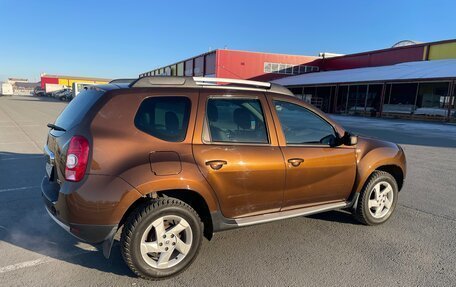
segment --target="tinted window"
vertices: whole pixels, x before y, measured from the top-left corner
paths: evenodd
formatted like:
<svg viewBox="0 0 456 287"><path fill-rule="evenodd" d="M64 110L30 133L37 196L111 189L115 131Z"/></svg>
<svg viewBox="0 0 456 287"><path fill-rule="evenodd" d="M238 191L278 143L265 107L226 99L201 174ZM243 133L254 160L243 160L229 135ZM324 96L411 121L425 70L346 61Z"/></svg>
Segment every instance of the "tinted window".
<svg viewBox="0 0 456 287"><path fill-rule="evenodd" d="M277 112L287 144L328 144L330 136L334 136L334 131L331 125L317 115L303 107L295 104L281 101L274 101L275 108Z"/></svg>
<svg viewBox="0 0 456 287"><path fill-rule="evenodd" d="M105 92L101 90L91 89L81 91L75 98L74 98L57 118L55 124L56 125L65 129L69 130L79 123L80 123L89 110L93 105Z"/></svg>
<svg viewBox="0 0 456 287"><path fill-rule="evenodd" d="M209 99L207 105L207 116L208 130L210 134L211 141L216 142L258 143L268 143L268 139L266 129L263 113L259 100L253 99Z"/></svg>
<svg viewBox="0 0 456 287"><path fill-rule="evenodd" d="M155 137L166 141L175 142L180 142L185 139L189 118L191 104L189 99L186 97L152 97L144 100L141 105L135 117L135 124L137 128Z"/></svg>

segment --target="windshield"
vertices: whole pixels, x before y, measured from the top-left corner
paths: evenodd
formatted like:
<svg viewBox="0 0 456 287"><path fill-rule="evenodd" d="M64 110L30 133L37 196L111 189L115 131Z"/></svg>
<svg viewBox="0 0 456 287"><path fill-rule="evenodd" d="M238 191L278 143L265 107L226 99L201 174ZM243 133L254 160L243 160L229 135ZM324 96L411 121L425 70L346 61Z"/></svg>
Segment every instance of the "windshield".
<svg viewBox="0 0 456 287"><path fill-rule="evenodd" d="M90 89L88 90L84 90L79 93L68 105L57 118L55 124L56 125L68 131L76 125L81 121L88 111L93 105L105 92L101 90Z"/></svg>

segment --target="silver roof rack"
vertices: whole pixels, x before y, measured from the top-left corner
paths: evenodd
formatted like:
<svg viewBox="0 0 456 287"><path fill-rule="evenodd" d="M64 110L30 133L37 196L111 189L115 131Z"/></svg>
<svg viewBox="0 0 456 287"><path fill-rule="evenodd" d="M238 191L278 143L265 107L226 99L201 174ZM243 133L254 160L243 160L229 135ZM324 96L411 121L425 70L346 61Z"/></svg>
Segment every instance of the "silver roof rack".
<svg viewBox="0 0 456 287"><path fill-rule="evenodd" d="M206 84L217 85L218 83L237 84L245 86L249 86L267 88L269 89L271 87L271 83L265 82L247 80L235 79L221 78L199 77L193 77L193 79L197 85L208 85Z"/></svg>
<svg viewBox="0 0 456 287"><path fill-rule="evenodd" d="M128 78L130 79L124 78L120 78L118 79L114 79L109 82L109 84L116 84L120 83L129 84L137 80L136 78L132 79L134 78Z"/></svg>
<svg viewBox="0 0 456 287"><path fill-rule="evenodd" d="M267 90L273 92L292 96L293 94L286 88L279 85L266 82L246 80L221 78L201 77L191 77L169 76L146 76L144 77L140 77L129 85L130 88L141 88L164 87L200 88L229 89L244 90L259 91L263 91Z"/></svg>

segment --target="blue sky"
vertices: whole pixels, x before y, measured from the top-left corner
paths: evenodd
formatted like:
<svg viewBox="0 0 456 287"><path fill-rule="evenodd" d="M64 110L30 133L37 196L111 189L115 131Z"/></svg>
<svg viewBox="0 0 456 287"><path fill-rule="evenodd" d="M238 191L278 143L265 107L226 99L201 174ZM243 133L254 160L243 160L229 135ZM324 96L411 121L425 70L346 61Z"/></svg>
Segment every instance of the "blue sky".
<svg viewBox="0 0 456 287"><path fill-rule="evenodd" d="M103 77L134 77L147 70L217 48L221 48L309 55L316 55L320 52L352 53L389 47L399 40L408 39L423 41L432 41L456 38L456 24L455 19L456 1L292 1L95 1L45 1L0 0L0 81L10 77L25 77L38 81L40 73Z"/></svg>

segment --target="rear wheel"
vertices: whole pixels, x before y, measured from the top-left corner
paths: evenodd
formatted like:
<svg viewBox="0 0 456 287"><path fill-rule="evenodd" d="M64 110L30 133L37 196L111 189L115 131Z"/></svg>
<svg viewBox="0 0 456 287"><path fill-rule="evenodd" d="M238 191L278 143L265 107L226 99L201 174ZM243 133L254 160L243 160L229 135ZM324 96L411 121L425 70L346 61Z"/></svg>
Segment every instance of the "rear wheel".
<svg viewBox="0 0 456 287"><path fill-rule="evenodd" d="M362 223L369 225L377 225L385 222L390 218L396 207L398 196L398 187L395 178L389 173L382 171L375 171L369 178L365 186L361 192L357 207L355 213L355 218Z"/></svg>
<svg viewBox="0 0 456 287"><path fill-rule="evenodd" d="M155 280L175 275L186 269L195 259L201 245L203 232L203 225L197 213L187 204L179 200L172 198L164 198L148 204L139 208L135 213L131 215L123 230L121 238L122 252L123 257L126 263L133 272L142 278Z"/></svg>

